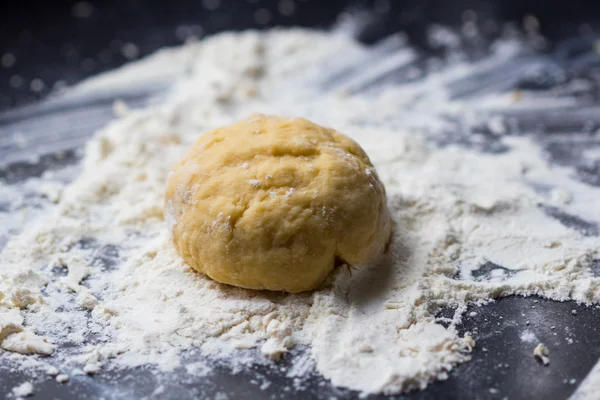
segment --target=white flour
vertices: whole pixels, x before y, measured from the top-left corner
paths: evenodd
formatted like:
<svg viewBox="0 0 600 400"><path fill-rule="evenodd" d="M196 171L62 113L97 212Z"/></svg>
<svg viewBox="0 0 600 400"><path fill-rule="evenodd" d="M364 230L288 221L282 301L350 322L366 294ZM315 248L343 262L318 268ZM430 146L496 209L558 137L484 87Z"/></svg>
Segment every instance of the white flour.
<svg viewBox="0 0 600 400"><path fill-rule="evenodd" d="M399 393L445 378L454 365L467 361L474 342L470 336L459 337L455 328L470 301L484 303L501 296L535 294L558 300L572 299L585 303L600 302L600 282L590 267L600 254L598 237L566 227L544 213L540 205L551 206L590 221L600 222L599 189L571 180L569 168L549 166L535 142L525 136L504 136L503 120L490 119L490 129L509 150L498 154L482 153L456 146L437 148L426 139L442 138L449 127L448 116L472 122L489 106L510 106L516 99L508 95L490 95L463 102L450 100L446 85L474 73L510 61L521 49L516 43L499 43L492 55L475 65L457 61L419 81L357 92L370 78L409 62L417 56L410 48L402 47L372 70L365 60L385 59L343 35L300 30L279 30L263 32L225 33L199 43L167 51L81 85L79 91L115 88L135 78L135 85L173 79L173 90L157 105L139 110L115 107L122 116L97 133L86 148L81 175L66 188L52 186L47 195L58 202L49 215L36 219L8 243L0 258L0 357L27 364L31 358L20 354L53 354L49 360L67 375L78 368L91 375L109 369L151 364L163 372L179 368L186 353L198 348L207 360L184 365L188 375L207 376L215 357L235 365L240 349L258 348L265 356L276 358L298 344L309 345L316 369L334 384L370 393ZM306 117L322 125L334 127L358 141L370 156L386 188L395 224L395 235L386 258L380 264L339 269L324 288L313 293L291 294L256 292L217 284L184 265L169 242L162 209L166 175L189 145L202 133L257 112ZM441 326L435 316L445 307L457 308L449 328ZM333 80L340 73L357 65L363 69L350 79ZM488 262L501 266L481 276L474 272ZM299 377L313 366L309 359L294 374ZM538 99L529 102L525 93L521 104L534 106Z"/></svg>
<svg viewBox="0 0 600 400"><path fill-rule="evenodd" d="M14 397L18 398L22 398L30 396L34 393L34 389L33 385L29 382L24 382L24 383L14 388L12 393Z"/></svg>

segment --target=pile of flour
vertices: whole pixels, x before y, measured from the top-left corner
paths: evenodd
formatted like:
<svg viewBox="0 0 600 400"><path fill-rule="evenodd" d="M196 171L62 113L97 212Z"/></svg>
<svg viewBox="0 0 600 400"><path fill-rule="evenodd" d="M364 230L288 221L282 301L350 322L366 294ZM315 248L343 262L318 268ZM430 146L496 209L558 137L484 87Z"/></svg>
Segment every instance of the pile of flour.
<svg viewBox="0 0 600 400"><path fill-rule="evenodd" d="M234 363L240 349L259 349L261 356L276 359L297 345L309 345L316 370L335 385L370 393L400 393L444 378L455 365L467 361L477 338L458 335L456 328L467 305L517 293L590 303L600 302L600 282L591 269L600 252L598 237L563 225L543 210L560 210L588 221L600 221L599 189L571 179L570 168L550 166L536 143L529 136L507 136L503 119L488 119L490 131L506 151L483 152L457 145L438 146L455 126L451 121L474 121L486 115L486 107L534 106L538 100L503 92L465 101L451 99L450 84L511 60L524 50L517 42L498 42L491 55L474 64L455 59L420 79L409 79L402 85L370 84L412 62L418 55L396 38L372 50L343 34L301 30L276 30L262 32L225 33L177 48L165 50L147 59L80 85L78 91L114 88L124 84L148 84L163 79L172 82L170 92L146 108L133 110L119 102L114 109L118 117L95 135L86 148L79 177L69 185L45 184L56 204L9 241L0 257L0 359L27 365L55 365L54 374L93 373L145 365L165 372L179 368L188 351L200 351L207 363L199 366L204 371L213 359ZM170 243L163 214L163 198L168 172L186 150L203 132L257 113L305 117L323 125L333 127L356 140L369 155L385 185L395 226L393 239L386 257L376 264L339 268L321 290L300 294L259 292L221 285L197 273L183 263ZM441 325L436 317L445 307L456 310L448 328ZM470 144L483 141L465 125ZM189 374L198 373L198 365L188 365ZM408 74L417 77L422 72L417 69ZM476 273L484 265L488 274Z"/></svg>

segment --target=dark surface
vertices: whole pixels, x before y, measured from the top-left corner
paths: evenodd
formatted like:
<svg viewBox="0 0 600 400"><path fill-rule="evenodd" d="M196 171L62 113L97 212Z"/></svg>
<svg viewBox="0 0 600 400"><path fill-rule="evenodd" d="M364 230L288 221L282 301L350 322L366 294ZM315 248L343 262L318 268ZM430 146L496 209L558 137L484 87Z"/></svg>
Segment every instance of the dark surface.
<svg viewBox="0 0 600 400"><path fill-rule="evenodd" d="M346 1L300 0L293 2L295 10L290 15L280 1L241 1L149 2L126 0L90 2L89 15L72 2L35 3L10 2L0 5L0 57L7 52L14 54L16 61L11 67L0 67L0 108L11 108L44 96L59 80L71 85L87 76L118 66L129 60L123 55L123 45L133 42L139 49L138 58L166 45L180 44L189 35L201 36L225 29L240 29L277 25L330 26L349 5ZM446 381L434 383L425 391L397 397L415 399L468 399L534 398L559 399L568 397L600 357L600 309L533 298L512 297L469 310L459 330L473 332L477 342L472 361L457 367ZM512 21L519 27L527 14L535 14L540 22L541 32L551 40L545 50L570 78L592 78L600 62L576 63L581 47L589 48L600 9L600 3L587 1L556 1L514 1L393 0L349 2L354 7L374 8L376 17L361 31L361 38L369 43L394 31L406 31L411 41L426 52L435 52L424 39L424 24L436 22L457 26L473 18L467 10L476 10L478 24L492 37L500 33L498 21ZM163 394L163 398L180 398L184 393L210 398L220 391L239 399L278 398L327 398L331 397L358 398L357 393L332 387L314 372L303 390L285 392L292 379L282 377L281 368L289 368L295 357L290 356L278 364L258 365L249 371L233 374L225 366L209 377L192 380L174 374L172 378L178 387ZM553 119L529 114L512 115L516 128L533 130L544 124L544 143L552 162L575 167L578 179L589 184L600 183L598 164L583 163L578 154L582 149L551 137L583 131L589 120L594 131L600 121L593 111L587 114L583 106L580 116L569 110ZM92 398L106 393L106 387L114 387L114 394L126 398L139 398L151 393L158 379L151 371L139 369L118 375L72 376L69 383L60 385L51 380L34 385L40 398ZM0 171L0 180L10 184L40 174L48 168L58 168L78 160L75 151L62 156L48 155L33 163L21 162ZM551 365L544 367L533 359L532 352L537 342L522 341L521 336L527 329L550 348ZM598 236L598 227L546 207L547 214L592 236ZM14 371L0 376L0 393L4 393L23 381L23 376ZM543 91L554 86L556 82L524 78L515 86ZM506 151L492 135L480 150L496 152ZM582 93L582 103L596 105L598 96L593 92ZM487 264L475 274L482 279L493 269L503 267ZM44 88L36 93L30 90L31 81L37 78L44 82ZM466 146L476 146L460 135L450 139ZM15 74L23 78L20 87L13 84ZM100 259L113 263L113 255L100 255ZM273 382L265 391L259 388L264 381ZM218 8L209 11L205 5L218 4ZM576 43L560 38L579 37ZM456 96L470 96L468 92L461 91ZM483 43L464 43L475 48ZM600 275L600 266L593 271Z"/></svg>

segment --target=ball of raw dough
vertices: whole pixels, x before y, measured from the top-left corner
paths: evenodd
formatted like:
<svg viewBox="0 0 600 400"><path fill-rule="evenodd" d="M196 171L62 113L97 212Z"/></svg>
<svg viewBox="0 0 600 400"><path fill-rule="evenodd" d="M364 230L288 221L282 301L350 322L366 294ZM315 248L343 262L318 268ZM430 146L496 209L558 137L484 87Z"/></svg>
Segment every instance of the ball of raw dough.
<svg viewBox="0 0 600 400"><path fill-rule="evenodd" d="M173 170L168 182L165 207L176 249L187 264L219 282L247 288L298 292L318 288L334 268L337 259L352 264L364 263L374 259L383 252L390 236L391 226L384 188L366 154L357 143L332 129L328 129L301 118L274 117L257 114L247 119L205 134L197 141Z"/></svg>

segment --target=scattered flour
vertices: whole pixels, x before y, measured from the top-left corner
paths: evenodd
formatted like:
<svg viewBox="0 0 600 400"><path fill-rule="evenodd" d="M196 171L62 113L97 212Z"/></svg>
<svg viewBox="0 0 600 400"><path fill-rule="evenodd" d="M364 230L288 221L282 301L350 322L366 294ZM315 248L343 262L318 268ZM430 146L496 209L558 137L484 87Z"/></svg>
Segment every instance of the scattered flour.
<svg viewBox="0 0 600 400"><path fill-rule="evenodd" d="M539 340L537 338L536 336L533 332L529 330L525 330L520 336L520 340L527 343L533 343Z"/></svg>
<svg viewBox="0 0 600 400"><path fill-rule="evenodd" d="M376 74L367 63L376 55L385 58L383 75L414 60L415 53L405 46L388 55L376 53L341 34L301 30L276 30L263 32L227 33L165 52L82 84L74 93L115 88L134 77L135 86L167 77L175 82L163 103L135 110L120 103L115 109L120 116L95 135L86 148L79 177L65 188L44 189L50 200L57 203L48 214L27 224L23 232L11 238L0 255L0 340L4 353L52 355L53 362L70 367L71 375L101 373L105 369L152 365L163 372L181 368L185 353L198 348L206 358L234 363L240 349L258 348L266 357L277 358L296 345L310 345L312 355L297 367L302 372L314 368L335 385L370 393L393 393L424 388L435 379L445 379L455 365L468 361L475 342L471 336L460 337L456 328L469 303L486 303L489 299L516 294L592 303L600 302L600 280L593 275L592 264L600 256L598 238L567 227L545 213L542 206L549 205L590 221L600 221L600 209L595 208L600 190L571 179L571 168L548 165L537 143L528 136L509 136L503 119L491 120L490 129L508 150L486 154L457 145L435 146L451 128L448 116L471 121L486 115L487 107L511 107L516 99L506 95L452 101L448 87L475 72L507 64L520 52L518 43L500 42L491 56L473 64L456 61L416 82L368 89ZM377 264L339 268L322 290L299 294L252 291L221 285L189 269L177 255L169 239L163 213L163 198L167 174L189 145L204 132L256 112L303 117L336 128L358 141L369 155L386 187L395 225L393 239L386 257ZM457 309L449 328L438 323L436 316L443 308ZM206 363L184 365L190 375L205 376L211 366ZM488 265L503 266L484 279L475 272ZM518 97L525 107L535 107L525 93ZM350 80L341 78L359 64L366 72L354 71ZM14 355L23 364L29 357Z"/></svg>
<svg viewBox="0 0 600 400"><path fill-rule="evenodd" d="M34 388L32 383L30 382L25 382L20 385L14 388L13 387L12 393L14 397L18 398L22 398L30 396L34 394Z"/></svg>
<svg viewBox="0 0 600 400"><path fill-rule="evenodd" d="M185 365L185 368L188 374L195 376L205 376L209 375L212 369L208 364L201 362L194 362Z"/></svg>

